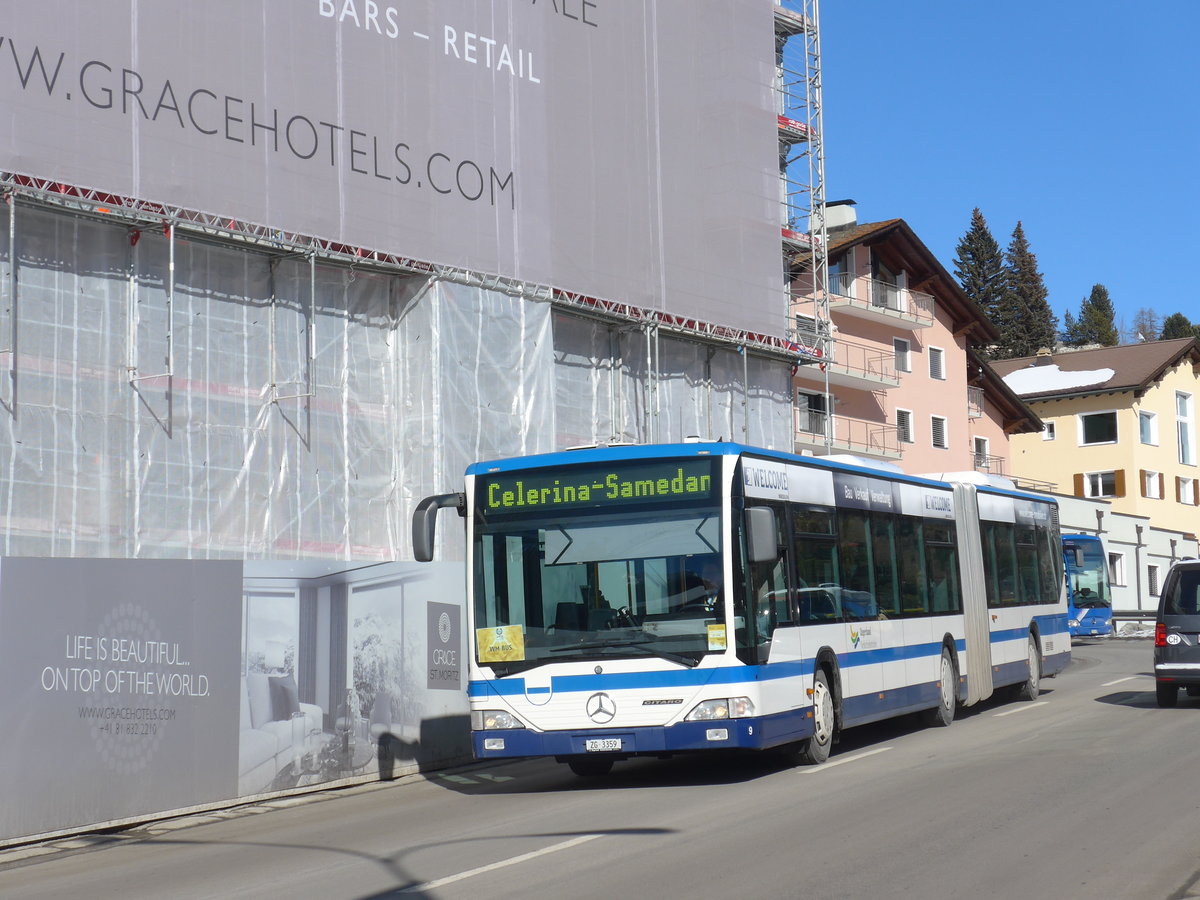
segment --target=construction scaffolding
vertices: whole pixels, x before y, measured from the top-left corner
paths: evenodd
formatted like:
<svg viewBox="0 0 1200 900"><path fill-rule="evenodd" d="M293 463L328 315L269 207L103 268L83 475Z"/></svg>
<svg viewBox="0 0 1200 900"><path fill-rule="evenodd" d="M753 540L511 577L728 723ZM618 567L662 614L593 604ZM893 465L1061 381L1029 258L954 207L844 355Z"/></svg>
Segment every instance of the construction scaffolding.
<svg viewBox="0 0 1200 900"><path fill-rule="evenodd" d="M0 488L3 556L42 556L389 560L409 558L409 516L416 501L433 491L453 489L471 461L600 443L680 440L691 435L739 440L780 449L792 447L789 371L800 355L785 336L756 335L535 286L269 230L5 174L5 219L0 227L0 358L8 373L1 386ZM449 529L439 545L461 557L461 536Z"/></svg>
<svg viewBox="0 0 1200 900"><path fill-rule="evenodd" d="M777 77L780 100L779 119L780 166L783 203L783 247L785 272L790 282L797 272L804 272L805 300L814 305L814 315L801 321L797 315L798 297L793 293L789 301L791 340L813 351L800 364L820 363L832 355L833 334L830 316L823 136L823 112L819 12L819 0L778 0L775 11ZM832 416L825 416L825 452L832 448ZM833 409L827 370L824 366L826 409Z"/></svg>

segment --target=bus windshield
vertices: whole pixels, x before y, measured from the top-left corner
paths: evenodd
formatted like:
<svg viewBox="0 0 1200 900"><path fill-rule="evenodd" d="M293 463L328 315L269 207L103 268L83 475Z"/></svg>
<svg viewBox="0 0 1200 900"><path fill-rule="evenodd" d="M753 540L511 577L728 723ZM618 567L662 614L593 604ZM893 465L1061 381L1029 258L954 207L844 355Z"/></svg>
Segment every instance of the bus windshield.
<svg viewBox="0 0 1200 900"><path fill-rule="evenodd" d="M1065 556L1070 575L1071 597L1075 608L1100 608L1111 607L1112 602L1107 575L1107 563L1103 546L1097 541L1075 541L1072 545L1076 550L1082 552L1082 566L1076 565L1071 552Z"/></svg>
<svg viewBox="0 0 1200 900"><path fill-rule="evenodd" d="M639 463L635 472L608 465L603 471L570 470L564 478L527 475L478 478L472 591L476 662L504 675L552 662L653 656L692 667L707 653L725 651L726 633L720 558L723 540L718 495L712 486L711 461L683 465ZM656 492L650 504L630 487L628 497L620 497L621 484ZM581 502L578 492L568 496L565 489L580 485L601 488Z"/></svg>

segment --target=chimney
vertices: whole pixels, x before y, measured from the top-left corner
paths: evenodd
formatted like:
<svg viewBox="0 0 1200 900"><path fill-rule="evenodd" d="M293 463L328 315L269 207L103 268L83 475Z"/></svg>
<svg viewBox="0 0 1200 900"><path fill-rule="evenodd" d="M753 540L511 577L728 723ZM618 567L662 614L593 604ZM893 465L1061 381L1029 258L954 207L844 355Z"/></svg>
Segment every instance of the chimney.
<svg viewBox="0 0 1200 900"><path fill-rule="evenodd" d="M1053 365L1053 358L1051 350L1046 348L1042 348L1037 351L1035 356L1034 367Z"/></svg>
<svg viewBox="0 0 1200 900"><path fill-rule="evenodd" d="M830 202L826 204L826 229L831 232L842 229L855 227L857 223L856 210L855 211L856 201L850 199Z"/></svg>

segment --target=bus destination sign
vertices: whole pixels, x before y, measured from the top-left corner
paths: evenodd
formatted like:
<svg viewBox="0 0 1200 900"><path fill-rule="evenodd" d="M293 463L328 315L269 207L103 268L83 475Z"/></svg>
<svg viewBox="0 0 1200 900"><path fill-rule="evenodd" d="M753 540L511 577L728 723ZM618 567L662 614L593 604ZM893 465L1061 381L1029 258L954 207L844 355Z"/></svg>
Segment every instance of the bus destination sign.
<svg viewBox="0 0 1200 900"><path fill-rule="evenodd" d="M477 504L487 513L511 513L574 508L611 508L651 502L710 499L714 496L712 480L712 461L676 460L646 465L573 466L561 469L534 470L497 476L482 476L476 481Z"/></svg>

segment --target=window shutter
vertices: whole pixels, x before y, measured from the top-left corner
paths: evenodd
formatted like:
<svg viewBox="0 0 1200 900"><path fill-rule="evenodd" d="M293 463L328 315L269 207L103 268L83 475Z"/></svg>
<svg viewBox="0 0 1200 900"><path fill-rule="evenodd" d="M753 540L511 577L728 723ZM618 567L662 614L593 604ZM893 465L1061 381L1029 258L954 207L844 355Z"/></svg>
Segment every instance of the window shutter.
<svg viewBox="0 0 1200 900"><path fill-rule="evenodd" d="M1176 488L1176 503L1184 503L1183 490L1183 482L1180 476L1175 476Z"/></svg>
<svg viewBox="0 0 1200 900"><path fill-rule="evenodd" d="M1165 499L1165 479L1163 473L1159 472L1157 475L1158 484L1157 497L1161 499Z"/></svg>
<svg viewBox="0 0 1200 900"><path fill-rule="evenodd" d="M1147 470L1139 469L1139 483L1140 495L1143 497L1148 497L1149 493L1147 489L1147 476L1148 474Z"/></svg>
<svg viewBox="0 0 1200 900"><path fill-rule="evenodd" d="M1081 497L1085 496L1084 476L1083 473L1075 473L1073 477L1074 485L1074 496Z"/></svg>
<svg viewBox="0 0 1200 900"><path fill-rule="evenodd" d="M1122 469L1114 471L1114 496L1119 497L1124 497L1126 492L1125 481L1125 471Z"/></svg>
<svg viewBox="0 0 1200 900"><path fill-rule="evenodd" d="M1200 505L1200 479L1192 478L1192 485L1193 503L1196 505Z"/></svg>

